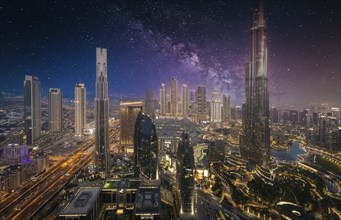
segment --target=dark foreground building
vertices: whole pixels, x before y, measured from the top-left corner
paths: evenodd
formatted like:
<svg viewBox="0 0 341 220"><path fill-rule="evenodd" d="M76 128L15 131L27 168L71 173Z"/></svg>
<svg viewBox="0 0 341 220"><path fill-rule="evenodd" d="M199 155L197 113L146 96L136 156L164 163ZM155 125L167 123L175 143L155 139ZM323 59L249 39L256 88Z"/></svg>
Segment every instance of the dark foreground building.
<svg viewBox="0 0 341 220"><path fill-rule="evenodd" d="M179 201L180 201L180 218L194 218L194 155L193 148L191 145L191 141L188 134L184 132L178 146L177 155L177 166L176 183Z"/></svg>
<svg viewBox="0 0 341 220"><path fill-rule="evenodd" d="M81 187L78 191L75 196L64 208L59 215L57 219L60 220L87 220L98 219L100 211L101 200L100 196L101 190L101 188L97 187Z"/></svg>
<svg viewBox="0 0 341 220"><path fill-rule="evenodd" d="M158 180L158 141L156 133L156 128L154 123L150 117L143 113L139 112L136 122L135 126L134 139L134 151L135 177L142 177L148 180Z"/></svg>

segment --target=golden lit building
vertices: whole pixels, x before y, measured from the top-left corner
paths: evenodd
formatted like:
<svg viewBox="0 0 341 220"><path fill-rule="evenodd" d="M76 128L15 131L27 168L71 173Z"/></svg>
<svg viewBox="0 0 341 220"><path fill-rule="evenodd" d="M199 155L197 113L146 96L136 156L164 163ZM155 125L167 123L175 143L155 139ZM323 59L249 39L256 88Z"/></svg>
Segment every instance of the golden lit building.
<svg viewBox="0 0 341 220"><path fill-rule="evenodd" d="M133 153L133 144L135 125L138 114L140 112L143 110L143 102L141 101L122 101L121 99L120 106L120 139L121 151L122 151L126 153Z"/></svg>

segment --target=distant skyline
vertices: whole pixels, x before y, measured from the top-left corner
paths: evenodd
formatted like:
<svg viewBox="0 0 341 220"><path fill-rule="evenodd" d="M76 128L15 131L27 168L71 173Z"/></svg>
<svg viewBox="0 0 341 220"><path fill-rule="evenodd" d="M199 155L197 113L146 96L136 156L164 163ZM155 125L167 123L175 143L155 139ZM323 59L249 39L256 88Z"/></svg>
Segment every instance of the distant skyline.
<svg viewBox="0 0 341 220"><path fill-rule="evenodd" d="M144 89L153 89L157 98L161 84L165 82L169 94L172 75L178 79L179 91L182 84L187 84L190 90L196 89L197 84L205 84L208 91L206 96L210 99L214 85L220 87L223 94L231 95L233 105L240 105L244 100L244 69L248 59L250 18L251 8L256 7L257 1L246 0L242 1L143 1L139 2L118 0L114 2L106 1L67 2L43 1L35 4L25 1L5 1L0 8L1 35L0 91L17 95L23 95L23 83L26 74L37 76L41 82L42 96L47 97L48 88L62 88L64 98L74 98L74 87L76 83L85 83L89 100L93 100L95 93L96 64L95 51L96 47L108 48L108 74L109 96L144 97ZM299 107L313 103L329 103L335 106L340 106L340 68L340 1L333 0L321 1L290 1L280 0L278 1L265 1L269 44L269 88L270 106Z"/></svg>

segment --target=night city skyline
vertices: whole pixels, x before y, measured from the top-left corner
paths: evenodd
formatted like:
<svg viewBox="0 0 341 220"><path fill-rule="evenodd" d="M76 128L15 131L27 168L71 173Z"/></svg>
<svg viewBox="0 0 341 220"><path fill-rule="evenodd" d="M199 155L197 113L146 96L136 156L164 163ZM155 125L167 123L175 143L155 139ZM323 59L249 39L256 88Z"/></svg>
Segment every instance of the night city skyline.
<svg viewBox="0 0 341 220"><path fill-rule="evenodd" d="M250 220L254 219L271 220L337 220L341 219L341 122L340 1L276 0L204 0L192 1L168 0L124 1L47 1L35 3L24 1L7 1L0 9L1 26L0 99L0 220L45 219L68 220L72 219L111 220L115 219L144 220L210 220L219 219Z"/></svg>
<svg viewBox="0 0 341 220"><path fill-rule="evenodd" d="M45 1L33 6L24 2L8 2L1 7L1 25L5 31L1 35L1 92L23 95L22 82L26 73L37 76L41 82L42 97L46 97L49 87L60 87L63 91L63 97L73 99L73 90L76 83L84 82L87 87L88 99L93 101L95 76L94 53L96 47L102 46L108 48L108 70L109 96L122 97L142 97L145 89L153 89L157 94L161 83L165 83L169 91L172 75L178 79L179 85L188 84L189 89L195 89L198 84L206 84L209 98L215 85L220 87L223 94L231 95L233 105L240 105L244 100L244 67L248 57L250 17L251 11L256 5L256 1L223 1L187 3L181 2L158 2L149 1L138 3L119 1L112 3L106 1L82 3ZM268 45L269 49L269 90L270 106L294 107L298 108L314 103L328 103L335 106L340 105L340 3L336 1L299 1L266 1L269 39Z"/></svg>

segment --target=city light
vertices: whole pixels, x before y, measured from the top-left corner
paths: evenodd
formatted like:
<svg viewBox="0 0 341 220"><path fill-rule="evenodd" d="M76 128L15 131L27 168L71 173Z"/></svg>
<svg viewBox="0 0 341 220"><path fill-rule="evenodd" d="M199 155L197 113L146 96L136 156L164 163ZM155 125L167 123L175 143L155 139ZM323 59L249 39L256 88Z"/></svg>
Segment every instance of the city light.
<svg viewBox="0 0 341 220"><path fill-rule="evenodd" d="M6 2L1 10L0 127L0 219L151 219L155 220L172 219L341 219L341 128L340 3L334 0L266 1L207 1L38 1L32 4L19 0Z"/></svg>

